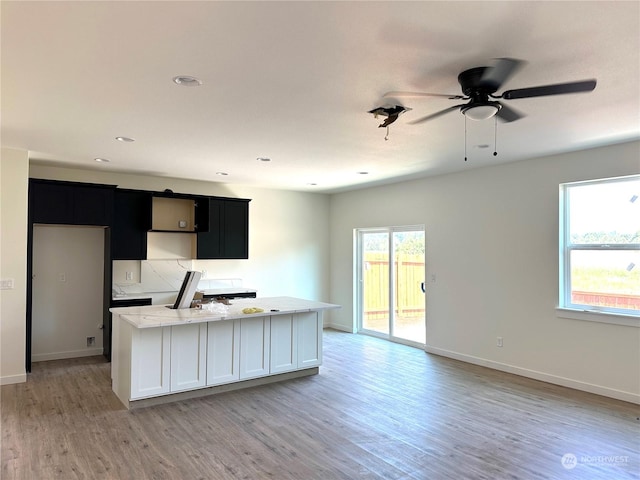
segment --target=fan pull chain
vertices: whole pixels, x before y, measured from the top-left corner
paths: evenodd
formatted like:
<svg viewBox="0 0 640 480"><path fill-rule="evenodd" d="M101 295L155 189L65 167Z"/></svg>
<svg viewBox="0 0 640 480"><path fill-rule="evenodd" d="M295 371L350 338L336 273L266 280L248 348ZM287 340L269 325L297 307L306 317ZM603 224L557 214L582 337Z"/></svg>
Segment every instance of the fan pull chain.
<svg viewBox="0 0 640 480"><path fill-rule="evenodd" d="M493 156L497 156L497 116L494 116L494 149Z"/></svg>
<svg viewBox="0 0 640 480"><path fill-rule="evenodd" d="M467 159L467 119L465 115L464 117L464 160L466 163Z"/></svg>
<svg viewBox="0 0 640 480"><path fill-rule="evenodd" d="M389 135L389 126L387 126L386 129L386 134L384 138L385 141L388 141Z"/></svg>

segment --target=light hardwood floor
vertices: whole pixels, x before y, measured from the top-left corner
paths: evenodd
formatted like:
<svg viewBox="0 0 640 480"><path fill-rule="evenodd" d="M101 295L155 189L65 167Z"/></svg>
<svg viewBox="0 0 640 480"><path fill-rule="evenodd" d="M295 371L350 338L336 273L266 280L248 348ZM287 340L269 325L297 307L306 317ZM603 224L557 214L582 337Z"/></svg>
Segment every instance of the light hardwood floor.
<svg viewBox="0 0 640 480"><path fill-rule="evenodd" d="M640 406L567 389L427 354L423 351L373 338L327 330L325 334L324 363L317 376L132 411L125 410L110 390L109 365L101 357L37 363L25 384L3 386L1 390L1 479L45 480L50 479L251 479L298 480L367 479L640 479ZM566 469L560 461L565 454L576 455L576 468Z"/></svg>

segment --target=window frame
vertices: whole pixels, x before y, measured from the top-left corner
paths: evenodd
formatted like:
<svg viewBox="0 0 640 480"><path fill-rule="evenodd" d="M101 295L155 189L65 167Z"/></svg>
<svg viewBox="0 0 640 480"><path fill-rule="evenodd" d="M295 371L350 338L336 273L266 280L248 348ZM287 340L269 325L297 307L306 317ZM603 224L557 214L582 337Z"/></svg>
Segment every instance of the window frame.
<svg viewBox="0 0 640 480"><path fill-rule="evenodd" d="M640 243L626 244L572 244L570 236L570 190L574 187L622 182L640 179L640 175L631 175L621 177L562 183L559 187L559 294L557 311L561 317L592 321L596 321L640 327L640 312L631 310L572 303L571 298L571 252L576 251L619 251L640 250Z"/></svg>

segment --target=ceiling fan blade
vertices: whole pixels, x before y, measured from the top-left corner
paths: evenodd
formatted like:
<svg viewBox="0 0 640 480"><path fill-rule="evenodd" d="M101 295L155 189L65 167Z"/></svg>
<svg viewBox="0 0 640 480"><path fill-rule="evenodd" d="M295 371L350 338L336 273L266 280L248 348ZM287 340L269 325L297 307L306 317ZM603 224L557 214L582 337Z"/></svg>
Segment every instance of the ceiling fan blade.
<svg viewBox="0 0 640 480"><path fill-rule="evenodd" d="M448 108L427 116L418 119L410 122L407 122L412 125L422 123L433 119L443 115L451 111L458 109L466 104L461 104L463 105L459 105L453 106Z"/></svg>
<svg viewBox="0 0 640 480"><path fill-rule="evenodd" d="M501 103L501 109L495 114L501 121L506 123L515 121L525 116L514 109L513 109Z"/></svg>
<svg viewBox="0 0 640 480"><path fill-rule="evenodd" d="M516 59L508 58L497 58L493 67L488 67L483 74L479 82L480 86L496 91L505 83L507 79L511 77L515 71L519 69L525 62Z"/></svg>
<svg viewBox="0 0 640 480"><path fill-rule="evenodd" d="M383 97L426 97L430 96L437 97L442 97L452 99L461 99L465 98L464 96L452 94L451 95L445 94L418 92L395 91L391 91L384 94Z"/></svg>
<svg viewBox="0 0 640 480"><path fill-rule="evenodd" d="M501 97L505 99L512 99L527 98L571 93L588 92L594 90L597 82L594 78L590 80L542 86L526 88L511 90L504 92Z"/></svg>

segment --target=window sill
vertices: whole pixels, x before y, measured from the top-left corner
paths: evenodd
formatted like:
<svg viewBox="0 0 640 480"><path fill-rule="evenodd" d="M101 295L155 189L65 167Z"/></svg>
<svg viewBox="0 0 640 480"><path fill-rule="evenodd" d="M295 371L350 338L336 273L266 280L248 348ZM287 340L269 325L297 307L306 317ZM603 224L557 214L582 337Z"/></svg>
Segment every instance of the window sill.
<svg viewBox="0 0 640 480"><path fill-rule="evenodd" d="M586 310L581 310L557 307L556 309L558 317L565 318L603 323L635 327L640 328L640 316L609 313Z"/></svg>

